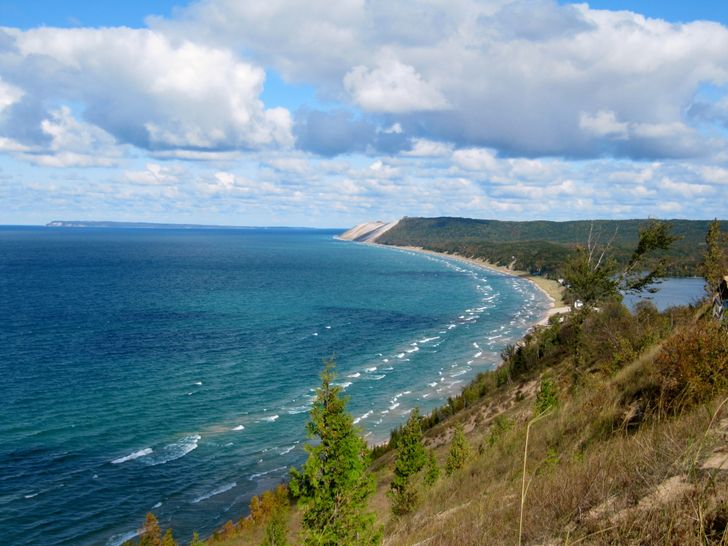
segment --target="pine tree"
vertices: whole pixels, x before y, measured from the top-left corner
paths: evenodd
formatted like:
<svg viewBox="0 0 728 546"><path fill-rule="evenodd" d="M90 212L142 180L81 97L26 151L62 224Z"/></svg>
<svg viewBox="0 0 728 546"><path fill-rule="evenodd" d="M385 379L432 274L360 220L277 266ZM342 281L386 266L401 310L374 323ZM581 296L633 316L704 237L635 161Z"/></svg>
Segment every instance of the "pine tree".
<svg viewBox="0 0 728 546"><path fill-rule="evenodd" d="M264 539L261 546L288 546L285 513L285 509L279 505L272 513L267 525L266 524Z"/></svg>
<svg viewBox="0 0 728 546"><path fill-rule="evenodd" d="M375 516L366 509L375 488L373 477L368 473L368 454L366 445L354 427L351 415L345 411L346 401L340 397L341 388L332 384L334 378L333 363L328 362L321 376L322 382L316 396L307 426L309 437L320 439L319 443L307 445L308 458L301 471L293 469L290 490L303 509L304 540L306 544L321 546L377 544L380 540L380 533L375 527Z"/></svg>
<svg viewBox="0 0 728 546"><path fill-rule="evenodd" d="M536 414L544 413L554 407L558 404L558 399L556 386L552 379L547 377L542 379L539 390L536 395L534 406Z"/></svg>
<svg viewBox="0 0 728 546"><path fill-rule="evenodd" d="M419 409L415 408L397 438L396 446L397 452L395 463L394 476L390 488L390 497L392 501L392 510L395 514L400 515L410 512L418 502L418 494L416 486L412 482L412 477L422 469L426 462L426 456L422 438L421 420Z"/></svg>
<svg viewBox="0 0 728 546"><path fill-rule="evenodd" d="M177 542L174 539L173 534L171 529L167 529L167 530L163 536L161 542L161 546L177 546Z"/></svg>
<svg viewBox="0 0 728 546"><path fill-rule="evenodd" d="M438 465L433 451L431 449L428 454L424 482L429 487L433 486L439 478L440 474L440 469Z"/></svg>
<svg viewBox="0 0 728 546"><path fill-rule="evenodd" d="M264 539L261 546L287 546L287 515L289 506L288 490L284 484L279 484L274 492L269 496L272 500L272 504L270 512L267 516L268 520L265 530ZM266 496L264 493L263 501L264 505L266 501Z"/></svg>
<svg viewBox="0 0 728 546"><path fill-rule="evenodd" d="M161 530L157 518L150 511L146 516L144 525L140 532L141 536L139 546L162 546Z"/></svg>
<svg viewBox="0 0 728 546"><path fill-rule="evenodd" d="M706 244L706 249L701 267L701 272L706 282L705 288L708 295L711 296L715 293L723 277L728 274L728 253L725 248L728 247L728 235L721 232L720 223L717 219L712 222L709 225L705 240Z"/></svg>
<svg viewBox="0 0 728 546"><path fill-rule="evenodd" d="M471 449L464 435L462 424L457 424L456 427L451 444L446 465L446 472L449 477L451 475L456 471L462 468L470 457L471 455Z"/></svg>

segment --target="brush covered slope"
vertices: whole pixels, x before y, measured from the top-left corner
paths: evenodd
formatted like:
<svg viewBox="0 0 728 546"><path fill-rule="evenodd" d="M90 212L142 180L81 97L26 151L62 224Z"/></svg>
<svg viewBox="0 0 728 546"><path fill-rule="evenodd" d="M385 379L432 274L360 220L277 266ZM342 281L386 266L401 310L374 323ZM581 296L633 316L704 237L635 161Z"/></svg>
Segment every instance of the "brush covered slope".
<svg viewBox="0 0 728 546"><path fill-rule="evenodd" d="M443 467L447 462L456 425L463 429L473 453L463 467L421 495L422 503L407 517L390 517L386 525L385 544L471 545L492 544L728 544L728 333L698 310L682 308L661 313L646 304L631 315L620 303L610 303L600 309L552 319L549 325L531 333L520 346L507 349L500 369L483 374L446 408L426 421L426 441ZM382 489L389 479L394 453L386 453L376 463ZM380 511L386 509L380 492Z"/></svg>
<svg viewBox="0 0 728 546"><path fill-rule="evenodd" d="M374 448L371 469L378 487L367 508L375 512L386 545L637 544L728 544L728 332L710 318L707 308L672 308L660 314L651 304L643 304L632 314L619 302L610 302L602 307L553 317L548 324L532 331L519 345L505 348L500 368L483 373L444 406L417 420L426 457L407 478L407 503L401 504L401 461L397 462L402 446L413 450L409 424L393 432L389 443ZM302 512L282 487L251 502L251 514L236 523L230 522L203 543L228 546L248 544L302 544Z"/></svg>
<svg viewBox="0 0 728 546"><path fill-rule="evenodd" d="M430 250L484 259L493 263L537 274L553 276L559 274L560 266L566 262L577 246L582 245L591 237L599 240L600 245L611 242L611 249L618 263L626 263L638 241L640 228L646 224L648 220L608 220L556 222L548 221L506 221L443 217L439 218L419 218L407 217L376 237L376 242L389 245L421 247ZM696 275L705 247L705 234L710 221L669 220L673 234L679 238L666 254L672 261L667 273L676 276L687 276ZM728 222L721 222L722 231L728 230Z"/></svg>

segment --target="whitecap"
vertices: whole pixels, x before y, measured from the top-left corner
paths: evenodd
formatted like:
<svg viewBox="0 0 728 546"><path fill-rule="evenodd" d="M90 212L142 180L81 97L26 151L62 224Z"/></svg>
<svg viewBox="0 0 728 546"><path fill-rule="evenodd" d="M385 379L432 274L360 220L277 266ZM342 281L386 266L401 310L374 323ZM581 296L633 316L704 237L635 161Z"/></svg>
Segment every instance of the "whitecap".
<svg viewBox="0 0 728 546"><path fill-rule="evenodd" d="M330 329L333 328L329 325L325 326L326 329Z"/></svg>
<svg viewBox="0 0 728 546"><path fill-rule="evenodd" d="M241 431L245 429L244 425L240 424L236 426L231 430L236 431Z"/></svg>
<svg viewBox="0 0 728 546"><path fill-rule="evenodd" d="M424 338L421 340L419 340L420 345L421 344L436 340L440 338L440 336L433 336L435 337Z"/></svg>
<svg viewBox="0 0 728 546"><path fill-rule="evenodd" d="M194 499L191 502L195 504L208 499L214 496L221 494L234 488L237 484L236 482L232 482L215 489L212 491Z"/></svg>
<svg viewBox="0 0 728 546"><path fill-rule="evenodd" d="M200 386L203 384L201 381L198 381L194 383L195 385Z"/></svg>
<svg viewBox="0 0 728 546"><path fill-rule="evenodd" d="M294 444L285 448L281 451L279 453L280 455L284 455L295 449L296 445L297 444Z"/></svg>
<svg viewBox="0 0 728 546"><path fill-rule="evenodd" d="M303 413L309 411L310 407L311 406L297 406L299 407L290 408L287 413L290 415L293 415Z"/></svg>
<svg viewBox="0 0 728 546"><path fill-rule="evenodd" d="M34 493L25 495L24 496L25 499L29 499L35 497L40 493L38 492Z"/></svg>
<svg viewBox="0 0 728 546"><path fill-rule="evenodd" d="M389 359L388 358L384 358L383 361L384 363L388 363L389 361Z"/></svg>
<svg viewBox="0 0 728 546"><path fill-rule="evenodd" d="M365 371L366 372L373 372L377 370L377 369L376 365L375 367L366 368Z"/></svg>
<svg viewBox="0 0 728 546"><path fill-rule="evenodd" d="M317 336L319 335L318 332L315 332L311 335L313 336Z"/></svg>
<svg viewBox="0 0 728 546"><path fill-rule="evenodd" d="M120 464L128 461L147 456L153 453L153 448L145 448L140 450L133 452L131 454L112 460L110 464Z"/></svg>
<svg viewBox="0 0 728 546"><path fill-rule="evenodd" d="M106 546L120 546L126 542L135 538L140 535L140 530L133 530L125 533L119 534L114 535L107 540Z"/></svg>
<svg viewBox="0 0 728 546"><path fill-rule="evenodd" d="M161 502L157 502L152 508L152 509L156 509L162 506L162 502L160 501Z"/></svg>
<svg viewBox="0 0 728 546"><path fill-rule="evenodd" d="M361 374L360 372L357 372L347 375L348 378L357 378L361 376Z"/></svg>
<svg viewBox="0 0 728 546"><path fill-rule="evenodd" d="M275 472L287 469L287 467L286 466L282 466L270 470L258 473L252 474L249 478L250 481L253 481L258 478L269 474Z"/></svg>
<svg viewBox="0 0 728 546"><path fill-rule="evenodd" d="M477 352L474 356L474 358L478 358L482 356L482 351Z"/></svg>
<svg viewBox="0 0 728 546"><path fill-rule="evenodd" d="M168 445L162 448L158 452L143 457L142 461L146 464L153 466L164 464L182 457L194 450L198 447L198 443L201 438L199 434L185 436L177 442Z"/></svg>
<svg viewBox="0 0 728 546"><path fill-rule="evenodd" d="M259 420L259 422L264 421L268 422L272 422L276 421L279 417L277 414L275 415L264 417L263 418Z"/></svg>
<svg viewBox="0 0 728 546"><path fill-rule="evenodd" d="M407 350L406 349L406 353L412 353L418 351L419 351L419 347L415 346L414 348Z"/></svg>
<svg viewBox="0 0 728 546"><path fill-rule="evenodd" d="M399 359L402 359L405 355L407 353L401 352L403 353L399 353L395 356Z"/></svg>
<svg viewBox="0 0 728 546"><path fill-rule="evenodd" d="M473 344L474 348L479 349L480 349L480 347L477 342L473 342Z"/></svg>
<svg viewBox="0 0 728 546"><path fill-rule="evenodd" d="M389 406L389 409L392 410L396 409L401 404L398 402L395 403Z"/></svg>
<svg viewBox="0 0 728 546"><path fill-rule="evenodd" d="M430 382L432 383L428 383L429 388L430 387L434 387L437 386L438 383L436 382Z"/></svg>

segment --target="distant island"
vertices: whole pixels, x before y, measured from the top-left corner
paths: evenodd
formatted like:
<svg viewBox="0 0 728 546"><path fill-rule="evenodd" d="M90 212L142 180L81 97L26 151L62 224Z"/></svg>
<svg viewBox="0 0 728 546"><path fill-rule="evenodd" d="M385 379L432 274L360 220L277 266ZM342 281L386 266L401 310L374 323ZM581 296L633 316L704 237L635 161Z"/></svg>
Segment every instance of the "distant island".
<svg viewBox="0 0 728 546"><path fill-rule="evenodd" d="M120 228L143 229L255 229L278 230L288 230L292 229L303 230L311 230L316 228L289 226L237 226L215 225L163 223L143 222L94 221L70 220L55 220L46 224L46 227L81 228Z"/></svg>

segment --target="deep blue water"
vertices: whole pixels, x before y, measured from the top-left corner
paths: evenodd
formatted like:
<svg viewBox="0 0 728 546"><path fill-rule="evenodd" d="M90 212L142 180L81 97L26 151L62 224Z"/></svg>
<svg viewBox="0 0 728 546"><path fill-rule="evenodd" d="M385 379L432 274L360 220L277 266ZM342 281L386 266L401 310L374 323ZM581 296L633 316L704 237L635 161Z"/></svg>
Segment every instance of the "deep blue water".
<svg viewBox="0 0 728 546"><path fill-rule="evenodd" d="M340 382L351 399L349 407L370 442L381 440L417 405L425 411L439 405L479 371L493 367L504 344L518 340L548 306L543 295L526 281L426 255L334 240L332 231L51 229L0 227L0 368L3 403L0 415L0 532L5 544L117 544L141 525L146 511L154 510L164 527L172 525L178 538L188 541L194 528L203 534L245 513L251 495L286 478L287 468L304 460L305 421L323 359L335 355Z"/></svg>

